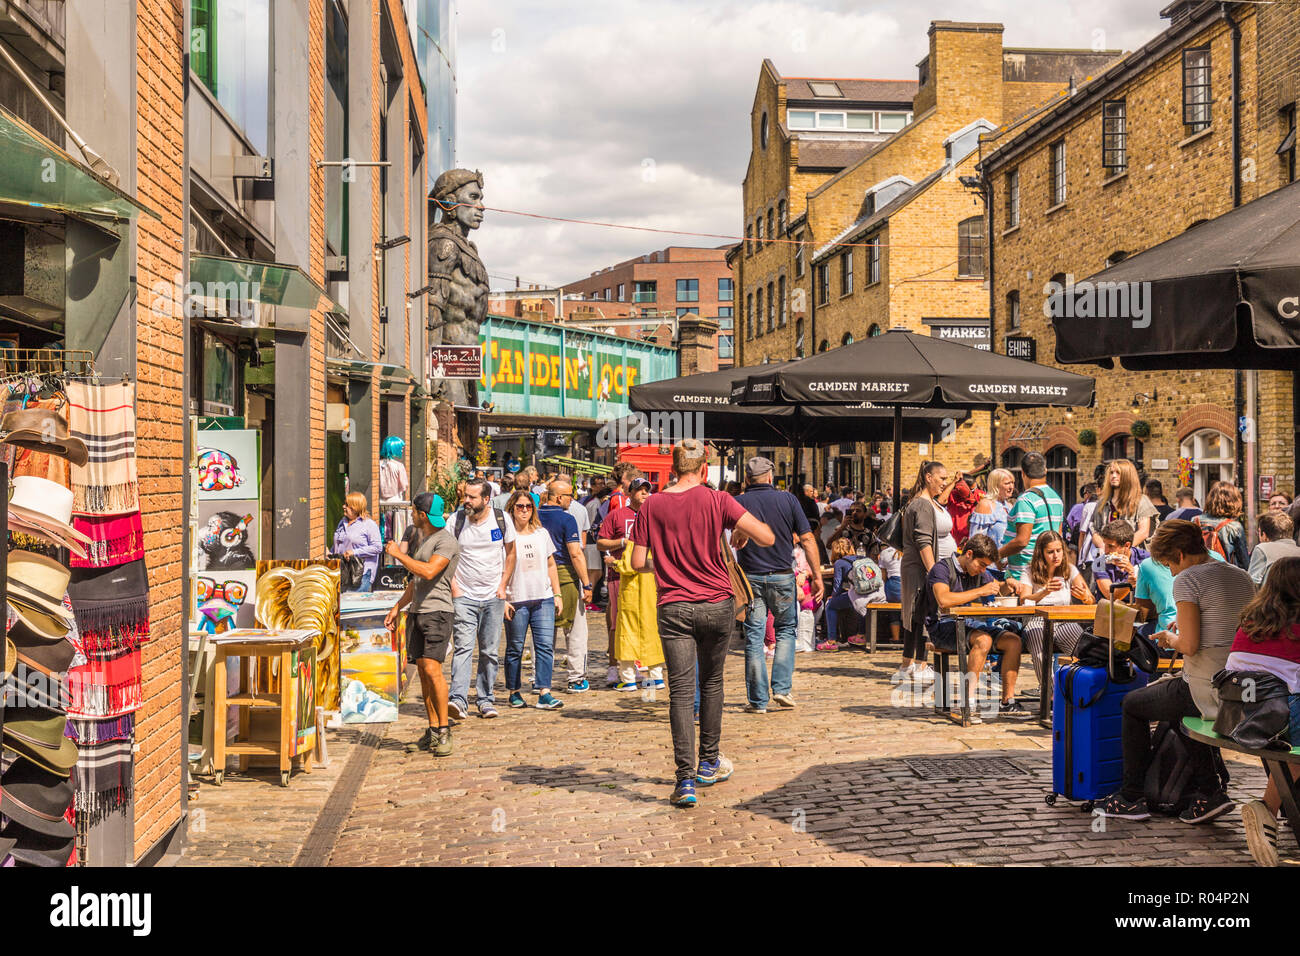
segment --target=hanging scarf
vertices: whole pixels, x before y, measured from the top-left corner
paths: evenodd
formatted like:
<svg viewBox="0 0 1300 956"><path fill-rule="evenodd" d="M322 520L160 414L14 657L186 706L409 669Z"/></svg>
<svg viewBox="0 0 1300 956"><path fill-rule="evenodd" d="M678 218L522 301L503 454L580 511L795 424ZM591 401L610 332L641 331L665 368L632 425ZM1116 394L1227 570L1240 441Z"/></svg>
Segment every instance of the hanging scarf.
<svg viewBox="0 0 1300 956"><path fill-rule="evenodd" d="M98 386L71 381L67 386L69 431L86 443L90 458L84 467L73 466L71 470L74 495L74 513L95 515L124 514L139 510L135 445L136 441L135 392L132 382Z"/></svg>
<svg viewBox="0 0 1300 956"><path fill-rule="evenodd" d="M112 741L133 739L135 720L133 712L118 717L103 719L70 719L65 730L65 736L77 743L79 747L94 746Z"/></svg>
<svg viewBox="0 0 1300 956"><path fill-rule="evenodd" d="M79 749L78 760L71 774L74 796L73 804L80 828L92 828L114 812L125 812L130 804L133 787L133 741L128 738L95 745L84 745Z"/></svg>
<svg viewBox="0 0 1300 956"><path fill-rule="evenodd" d="M73 516L73 527L91 538L91 543L86 546L87 558L80 558L72 553L69 565L73 568L108 568L144 558L141 514L137 511L127 515L109 516Z"/></svg>
<svg viewBox="0 0 1300 956"><path fill-rule="evenodd" d="M73 568L68 593L82 644L88 655L125 649L134 650L149 637L149 591L147 570L144 560L140 559L113 567L97 568Z"/></svg>
<svg viewBox="0 0 1300 956"><path fill-rule="evenodd" d="M139 707L141 700L141 654L139 650L121 652L114 657L102 658L92 657L84 664L70 668L67 675L67 684L71 700L68 710L69 717L78 719L116 717L132 712Z"/></svg>

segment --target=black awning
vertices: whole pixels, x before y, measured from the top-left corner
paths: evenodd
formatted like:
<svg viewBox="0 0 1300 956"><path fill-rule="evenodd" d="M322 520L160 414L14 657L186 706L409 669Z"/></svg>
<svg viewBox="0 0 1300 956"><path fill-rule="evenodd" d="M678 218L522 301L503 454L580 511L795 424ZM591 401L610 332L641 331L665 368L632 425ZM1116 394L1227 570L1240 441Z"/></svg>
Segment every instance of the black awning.
<svg viewBox="0 0 1300 956"><path fill-rule="evenodd" d="M1110 367L1116 357L1129 369L1208 368L1295 369L1300 362L1300 183L1294 183L1192 228L1178 236L1131 257L1051 297L1057 361L1064 364L1094 363Z"/></svg>

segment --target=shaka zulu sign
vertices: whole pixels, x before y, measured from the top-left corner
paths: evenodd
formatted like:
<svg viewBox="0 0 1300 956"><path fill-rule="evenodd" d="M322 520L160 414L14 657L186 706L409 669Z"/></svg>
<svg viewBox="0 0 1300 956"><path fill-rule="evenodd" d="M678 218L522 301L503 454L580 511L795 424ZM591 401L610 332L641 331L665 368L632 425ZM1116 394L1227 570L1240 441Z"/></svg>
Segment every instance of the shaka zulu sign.
<svg viewBox="0 0 1300 956"><path fill-rule="evenodd" d="M430 374L433 379L462 379L473 380L482 378L482 359L483 351L481 345L460 345L456 346L440 346L431 348Z"/></svg>

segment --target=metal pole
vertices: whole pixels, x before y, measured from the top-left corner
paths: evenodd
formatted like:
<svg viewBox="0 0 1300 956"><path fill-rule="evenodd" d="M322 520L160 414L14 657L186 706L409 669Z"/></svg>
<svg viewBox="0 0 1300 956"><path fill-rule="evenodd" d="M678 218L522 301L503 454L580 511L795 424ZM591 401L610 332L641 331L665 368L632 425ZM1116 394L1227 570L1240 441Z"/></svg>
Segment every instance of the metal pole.
<svg viewBox="0 0 1300 956"><path fill-rule="evenodd" d="M896 403L893 408L893 484L894 488L893 501L894 510L897 511L901 506L901 455L902 433L902 406Z"/></svg>
<svg viewBox="0 0 1300 956"><path fill-rule="evenodd" d="M1257 402L1257 373L1254 369L1243 372L1245 391L1245 407L1246 429L1245 434L1240 435L1240 445L1244 450L1244 476L1243 489L1246 507L1246 529L1248 545L1252 550L1257 541L1257 521L1259 492L1257 477L1257 443L1258 439Z"/></svg>

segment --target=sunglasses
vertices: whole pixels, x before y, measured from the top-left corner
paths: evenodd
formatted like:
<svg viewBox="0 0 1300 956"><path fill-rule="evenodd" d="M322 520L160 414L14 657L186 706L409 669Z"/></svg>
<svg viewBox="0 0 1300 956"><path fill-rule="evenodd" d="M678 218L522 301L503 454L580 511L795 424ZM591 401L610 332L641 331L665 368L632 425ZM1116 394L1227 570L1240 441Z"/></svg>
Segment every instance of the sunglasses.
<svg viewBox="0 0 1300 956"><path fill-rule="evenodd" d="M529 503L517 503L514 507L515 510L532 510L534 506Z"/></svg>
<svg viewBox="0 0 1300 956"><path fill-rule="evenodd" d="M241 605L247 597L248 589L246 584L237 580L229 580L219 584L213 578L199 577L196 583L199 602L205 602L211 599L220 598L235 606Z"/></svg>

